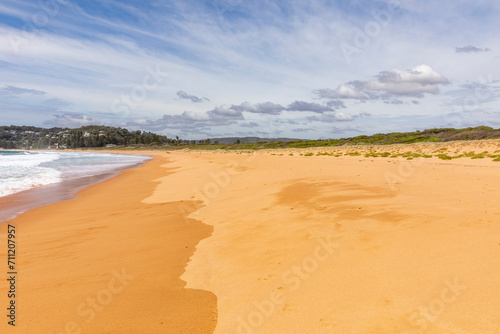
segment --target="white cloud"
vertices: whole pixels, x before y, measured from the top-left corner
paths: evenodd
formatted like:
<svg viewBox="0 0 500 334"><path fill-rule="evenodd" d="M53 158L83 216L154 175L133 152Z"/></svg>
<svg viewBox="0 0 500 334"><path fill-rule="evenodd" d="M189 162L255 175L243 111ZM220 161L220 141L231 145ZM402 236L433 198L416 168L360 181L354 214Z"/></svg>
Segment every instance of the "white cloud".
<svg viewBox="0 0 500 334"><path fill-rule="evenodd" d="M352 81L341 85L334 90L328 89L322 89L314 91L321 98L350 99L357 99L361 100L368 99L376 99L397 96L423 97L425 93L432 94L439 94L439 85L449 84L449 80L444 76L436 71L428 65L423 64L408 70L404 70L394 69L381 72L376 76L377 80L371 81Z"/></svg>
<svg viewBox="0 0 500 334"><path fill-rule="evenodd" d="M366 95L358 91L354 88L344 84L338 86L335 90L327 89L329 88L316 90L315 93L319 95L320 98L343 99L364 99L368 97Z"/></svg>
<svg viewBox="0 0 500 334"><path fill-rule="evenodd" d="M413 84L431 85L444 84L449 83L449 80L441 74L437 72L432 68L427 65L423 64L413 68L409 70L401 70L395 69L388 71L384 71L377 75L379 83L390 83Z"/></svg>

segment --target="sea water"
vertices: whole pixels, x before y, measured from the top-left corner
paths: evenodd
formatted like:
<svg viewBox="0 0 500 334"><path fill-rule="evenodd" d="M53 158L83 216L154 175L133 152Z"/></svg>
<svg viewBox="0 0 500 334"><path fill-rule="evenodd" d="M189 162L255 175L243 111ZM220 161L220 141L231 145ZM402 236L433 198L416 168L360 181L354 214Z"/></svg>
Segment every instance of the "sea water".
<svg viewBox="0 0 500 334"><path fill-rule="evenodd" d="M10 151L0 151L0 197L6 196L34 188L57 183L63 182L67 180L105 174L110 172L128 168L144 162L151 158L143 155L132 155L101 153L59 152Z"/></svg>

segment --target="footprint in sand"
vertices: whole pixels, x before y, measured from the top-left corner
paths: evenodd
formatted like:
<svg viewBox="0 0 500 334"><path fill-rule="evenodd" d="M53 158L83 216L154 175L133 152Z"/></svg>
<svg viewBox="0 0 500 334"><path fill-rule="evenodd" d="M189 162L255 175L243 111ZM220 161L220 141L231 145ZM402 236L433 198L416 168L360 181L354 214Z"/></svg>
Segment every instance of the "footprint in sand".
<svg viewBox="0 0 500 334"><path fill-rule="evenodd" d="M298 311L297 304L292 303L288 303L283 306L282 311L287 312L296 312Z"/></svg>
<svg viewBox="0 0 500 334"><path fill-rule="evenodd" d="M266 281L273 277L273 276L274 275L270 274L265 277L258 278L258 281Z"/></svg>

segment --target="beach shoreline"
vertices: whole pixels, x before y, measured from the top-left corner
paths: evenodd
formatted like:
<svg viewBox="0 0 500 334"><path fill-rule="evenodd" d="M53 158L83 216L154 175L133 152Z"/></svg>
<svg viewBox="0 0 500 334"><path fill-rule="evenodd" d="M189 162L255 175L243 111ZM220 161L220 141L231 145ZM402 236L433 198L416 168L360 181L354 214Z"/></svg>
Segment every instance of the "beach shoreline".
<svg viewBox="0 0 500 334"><path fill-rule="evenodd" d="M64 178L59 182L38 186L25 190L4 196L0 196L0 224L5 221L15 218L17 215L37 207L51 204L71 199L76 197L76 193L92 185L116 176L123 170L140 166L143 162L113 169L93 175ZM36 152L59 152L54 150L36 150ZM3 151L19 152L30 151L28 150L5 150ZM124 154L116 152L101 152L111 154ZM75 151L66 151L74 153L83 153ZM136 154L146 156L151 157L150 155ZM99 153L97 152L87 152L90 153Z"/></svg>
<svg viewBox="0 0 500 334"><path fill-rule="evenodd" d="M68 330L92 333L136 333L140 331L172 333L187 332L207 333L213 330L217 315L216 297L209 292L186 288L180 277L199 240L210 235L212 228L191 219L187 225L184 214L178 211L178 203L166 203L159 205L145 205L141 201L152 193L157 183L155 179L168 173L163 166L169 162L164 152L148 152L153 158L139 167L123 170L119 175L81 190L74 199L35 208L22 214L4 224L15 226L18 251L16 266L20 284L17 310L19 317L16 326L21 332L58 333ZM8 305L7 296L1 296L2 305ZM0 238L6 240L6 230L1 229ZM3 281L0 285L3 291L7 283ZM1 249L1 257L6 257L5 250ZM2 328L8 324L2 323Z"/></svg>

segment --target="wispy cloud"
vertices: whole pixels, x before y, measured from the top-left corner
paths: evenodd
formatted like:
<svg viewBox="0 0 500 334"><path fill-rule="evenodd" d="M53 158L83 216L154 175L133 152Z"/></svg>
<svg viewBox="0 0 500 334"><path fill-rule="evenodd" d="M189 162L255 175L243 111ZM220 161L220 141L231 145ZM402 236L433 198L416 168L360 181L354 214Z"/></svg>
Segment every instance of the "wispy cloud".
<svg viewBox="0 0 500 334"><path fill-rule="evenodd" d="M335 113L326 113L319 115L315 115L308 118L312 121L329 122L349 121L353 121L355 118L354 116L349 114L338 112Z"/></svg>
<svg viewBox="0 0 500 334"><path fill-rule="evenodd" d="M0 88L0 97L17 98L25 96L41 96L46 95L46 92L34 89L28 89L19 87L11 86L7 86L3 88Z"/></svg>
<svg viewBox="0 0 500 334"><path fill-rule="evenodd" d="M259 124L255 122L249 122L247 123L240 123L239 125L242 127L251 128L255 128L259 126Z"/></svg>

